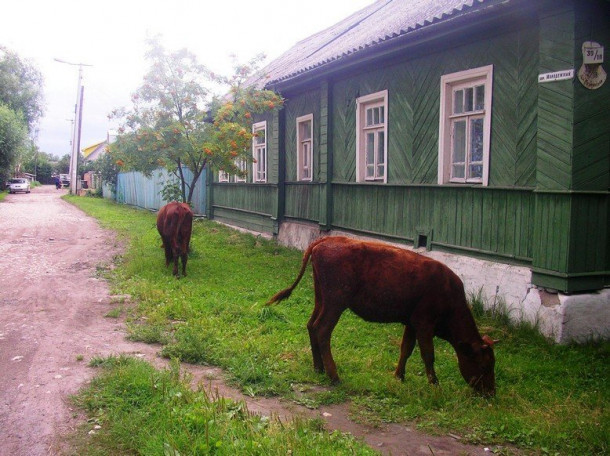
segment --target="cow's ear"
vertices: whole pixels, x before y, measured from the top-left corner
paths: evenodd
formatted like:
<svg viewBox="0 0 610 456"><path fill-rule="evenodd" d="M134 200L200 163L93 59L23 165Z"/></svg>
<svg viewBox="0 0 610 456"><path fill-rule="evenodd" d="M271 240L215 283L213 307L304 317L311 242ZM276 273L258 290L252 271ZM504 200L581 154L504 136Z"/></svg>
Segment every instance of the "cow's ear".
<svg viewBox="0 0 610 456"><path fill-rule="evenodd" d="M499 342L499 340L495 340L491 338L491 337L487 335L483 335L482 338L483 341L487 346L492 347L497 343Z"/></svg>

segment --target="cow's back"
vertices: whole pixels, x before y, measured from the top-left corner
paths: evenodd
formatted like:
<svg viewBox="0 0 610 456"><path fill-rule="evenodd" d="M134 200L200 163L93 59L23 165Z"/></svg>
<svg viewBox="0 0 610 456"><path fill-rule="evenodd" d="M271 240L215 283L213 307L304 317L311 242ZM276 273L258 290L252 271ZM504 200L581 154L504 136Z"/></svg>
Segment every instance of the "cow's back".
<svg viewBox="0 0 610 456"><path fill-rule="evenodd" d="M314 247L311 260L314 270L315 287L324 295L325 300L331 300L335 303L341 302L365 320L381 322L408 322L415 311L423 307L430 318L441 318L455 302L455 295L461 295L457 300L462 302L464 293L462 282L448 267L437 261L408 250L384 244L380 242L360 241L344 237L332 237Z"/></svg>
<svg viewBox="0 0 610 456"><path fill-rule="evenodd" d="M158 213L157 220L157 227L159 232L162 237L172 241L174 243L182 244L186 242L187 246L191 236L193 214L191 209L186 203L170 202L161 208Z"/></svg>

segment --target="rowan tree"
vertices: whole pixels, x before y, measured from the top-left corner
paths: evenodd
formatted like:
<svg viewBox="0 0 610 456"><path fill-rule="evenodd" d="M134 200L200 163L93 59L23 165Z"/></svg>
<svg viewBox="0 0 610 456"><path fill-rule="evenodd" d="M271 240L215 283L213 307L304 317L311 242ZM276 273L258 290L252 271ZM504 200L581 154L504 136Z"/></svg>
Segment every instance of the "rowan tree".
<svg viewBox="0 0 610 456"><path fill-rule="evenodd" d="M197 62L196 57L185 49L174 52L167 52L157 39L149 41L150 49L146 56L152 64L144 77L144 83L132 96L133 107L129 110L117 110L112 115L124 119L117 140L110 146L110 153L117 165L126 170L133 169L149 175L156 169L164 168L179 179L181 200L191 203L196 184L204 170L211 167L237 172L236 159L252 160L247 151L252 139L251 126L253 114L280 108L282 102L281 97L270 91L244 88L243 83L256 67L252 64L236 66L236 74L229 78L218 77ZM227 87L223 98L212 97L210 87ZM192 172L192 178L187 179L184 166Z"/></svg>

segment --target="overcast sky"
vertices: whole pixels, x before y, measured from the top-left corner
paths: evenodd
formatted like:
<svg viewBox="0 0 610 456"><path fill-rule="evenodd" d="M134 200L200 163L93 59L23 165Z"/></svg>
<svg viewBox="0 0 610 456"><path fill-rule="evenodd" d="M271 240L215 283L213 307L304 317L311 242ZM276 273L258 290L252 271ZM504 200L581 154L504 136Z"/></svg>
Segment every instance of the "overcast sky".
<svg viewBox="0 0 610 456"><path fill-rule="evenodd" d="M242 63L262 52L268 56L267 61L279 56L298 41L334 24L354 12L371 3L375 0L261 0L257 1L239 0L192 1L186 0L113 0L98 1L78 0L12 0L2 5L0 19L0 44L17 53L21 59L27 60L42 72L44 80L45 115L40 123L37 143L42 151L59 157L69 153L78 81L78 67L57 62L53 59L92 65L83 69L84 101L81 149L106 139L107 131L117 126L106 118L114 108L130 106L130 96L141 84L148 65L144 58L146 38L161 34L161 43L169 50L185 48L197 55L198 61L217 73L230 74L232 66L231 54L235 54Z"/></svg>

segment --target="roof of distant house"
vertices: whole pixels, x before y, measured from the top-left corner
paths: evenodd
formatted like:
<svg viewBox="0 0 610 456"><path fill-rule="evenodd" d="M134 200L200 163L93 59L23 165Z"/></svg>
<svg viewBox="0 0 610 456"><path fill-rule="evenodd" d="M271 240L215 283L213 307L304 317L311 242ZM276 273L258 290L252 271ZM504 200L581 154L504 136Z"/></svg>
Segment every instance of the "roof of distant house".
<svg viewBox="0 0 610 456"><path fill-rule="evenodd" d="M103 147L108 143L105 139L104 141L102 141L86 147L82 149L82 151L84 158L87 158L96 151Z"/></svg>
<svg viewBox="0 0 610 456"><path fill-rule="evenodd" d="M512 0L380 0L358 11L336 24L297 43L289 50L262 69L259 78L249 82L259 85L269 85L295 78L333 63L355 57L367 50L400 39L405 39L408 35L462 17L474 15L495 6L510 4Z"/></svg>

